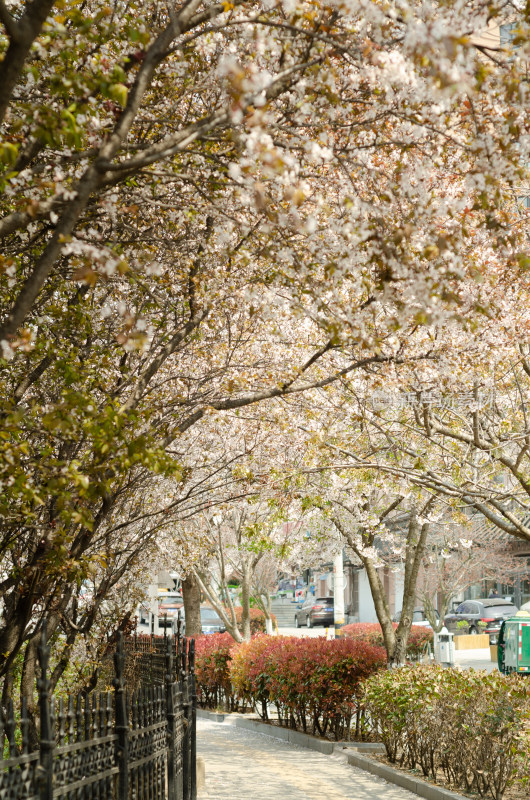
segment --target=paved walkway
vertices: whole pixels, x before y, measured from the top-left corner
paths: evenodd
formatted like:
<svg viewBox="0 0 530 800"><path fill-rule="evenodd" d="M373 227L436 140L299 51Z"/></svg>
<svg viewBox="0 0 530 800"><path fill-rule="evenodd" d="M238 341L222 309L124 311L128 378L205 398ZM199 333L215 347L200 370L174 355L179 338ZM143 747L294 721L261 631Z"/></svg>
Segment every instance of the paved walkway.
<svg viewBox="0 0 530 800"><path fill-rule="evenodd" d="M283 742L268 736L237 728L231 724L197 720L197 748L205 763L206 789L199 796L211 800L298 800L386 800L417 800L417 796L354 767L350 767L340 755L327 756Z"/></svg>
<svg viewBox="0 0 530 800"><path fill-rule="evenodd" d="M473 649L469 650L455 651L455 665L459 665L464 669L472 668L476 670L486 670L487 672L498 671L497 662L492 662L491 660L489 648L484 648L480 649Z"/></svg>

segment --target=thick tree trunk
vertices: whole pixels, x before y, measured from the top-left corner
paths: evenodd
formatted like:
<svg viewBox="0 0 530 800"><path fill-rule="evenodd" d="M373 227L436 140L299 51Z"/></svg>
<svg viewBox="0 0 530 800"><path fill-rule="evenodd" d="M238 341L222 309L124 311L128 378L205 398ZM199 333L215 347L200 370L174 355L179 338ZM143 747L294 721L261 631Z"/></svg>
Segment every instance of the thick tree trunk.
<svg viewBox="0 0 530 800"><path fill-rule="evenodd" d="M20 686L20 700L26 699L27 705L27 712L29 720L28 735L30 750L35 750L38 746L39 737L38 730L38 706L35 693L37 673L37 656L41 635L40 630L35 634L28 641L24 655Z"/></svg>
<svg viewBox="0 0 530 800"><path fill-rule="evenodd" d="M188 637L195 637L201 635L200 602L201 604L201 591L199 583L195 575L190 572L182 581L182 590L184 606L185 622L185 635Z"/></svg>
<svg viewBox="0 0 530 800"><path fill-rule="evenodd" d="M388 667L391 668L398 667L404 665L406 661L408 638L411 626L411 619L407 618L403 625L395 631L395 642L394 649L391 655L388 659Z"/></svg>

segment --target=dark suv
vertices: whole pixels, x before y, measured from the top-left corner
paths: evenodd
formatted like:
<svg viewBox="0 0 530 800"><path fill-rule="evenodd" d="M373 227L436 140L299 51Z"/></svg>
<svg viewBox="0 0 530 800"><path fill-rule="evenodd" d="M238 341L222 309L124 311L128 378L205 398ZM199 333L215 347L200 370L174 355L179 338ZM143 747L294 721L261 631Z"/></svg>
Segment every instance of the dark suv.
<svg viewBox="0 0 530 800"><path fill-rule="evenodd" d="M297 628L305 625L309 628L317 625L330 626L334 625L334 602L333 597L321 597L315 598L311 595L307 596L301 608L298 609L295 616L295 625Z"/></svg>
<svg viewBox="0 0 530 800"><path fill-rule="evenodd" d="M458 606L455 611L445 616L444 621L448 631L455 633L459 631L458 622L463 621L468 624L468 632L472 634L485 633L490 635L490 644L496 644L498 635L502 622L516 613L519 609L510 601L499 598L488 598L465 601Z"/></svg>

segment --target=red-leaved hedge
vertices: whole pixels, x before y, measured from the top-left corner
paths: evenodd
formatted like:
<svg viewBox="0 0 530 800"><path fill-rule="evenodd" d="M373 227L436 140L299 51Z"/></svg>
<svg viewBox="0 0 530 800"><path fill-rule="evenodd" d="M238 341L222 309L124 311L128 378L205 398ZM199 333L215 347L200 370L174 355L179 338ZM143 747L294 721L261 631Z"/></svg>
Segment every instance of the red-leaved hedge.
<svg viewBox="0 0 530 800"><path fill-rule="evenodd" d="M235 643L229 632L209 635L200 636L195 639L195 669L197 693L197 701L202 707L215 708L222 706L230 710L236 710L238 706L238 698L234 695L229 670L231 658L231 650Z"/></svg>
<svg viewBox="0 0 530 800"><path fill-rule="evenodd" d="M353 718L359 734L362 711L362 680L387 664L385 650L362 641L350 639L327 640L323 638L269 637L258 637L233 649L230 673L235 691L253 705L263 718L267 718L269 705L274 703L280 724L322 735L332 733L336 739L349 737Z"/></svg>
<svg viewBox="0 0 530 800"><path fill-rule="evenodd" d="M351 638L369 643L375 646L384 646L381 626L377 623L353 623L342 627L342 635L347 638ZM411 627L407 644L407 657L412 660L418 659L424 652L426 644L433 642L433 629L423 626L416 625ZM393 623L394 630L398 627L398 623Z"/></svg>
<svg viewBox="0 0 530 800"><path fill-rule="evenodd" d="M260 608L250 607L250 627L251 635L253 635L266 632L265 615L263 611ZM237 625L241 631L242 613L242 607L235 607ZM274 614L271 615L273 626L276 624L276 618Z"/></svg>

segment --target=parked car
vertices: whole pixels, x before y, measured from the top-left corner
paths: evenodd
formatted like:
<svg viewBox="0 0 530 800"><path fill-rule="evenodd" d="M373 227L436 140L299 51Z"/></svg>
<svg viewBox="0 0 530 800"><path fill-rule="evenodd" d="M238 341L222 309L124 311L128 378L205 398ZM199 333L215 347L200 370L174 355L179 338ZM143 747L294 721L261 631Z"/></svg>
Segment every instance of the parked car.
<svg viewBox="0 0 530 800"><path fill-rule="evenodd" d="M209 607L201 607L200 611L201 621L201 629L203 634L221 633L226 631L224 623L215 610Z"/></svg>
<svg viewBox="0 0 530 800"><path fill-rule="evenodd" d="M295 627L299 628L305 625L309 628L318 625L329 626L334 624L334 602L333 597L320 597L316 598L311 595L308 595L301 607L297 611L295 615Z"/></svg>
<svg viewBox="0 0 530 800"><path fill-rule="evenodd" d="M183 620L183 607L177 608L165 606L159 606L159 613L157 619L157 624L155 627L155 634L159 635L163 635L167 632L168 636L177 632L177 625L179 612Z"/></svg>
<svg viewBox="0 0 530 800"><path fill-rule="evenodd" d="M183 609L183 602L182 598L180 599L165 599L161 602L159 599L158 612L159 617L163 617L165 613L168 616L175 616L179 610Z"/></svg>
<svg viewBox="0 0 530 800"><path fill-rule="evenodd" d="M167 592L160 592L158 595L158 602L159 606L177 607L178 608L182 607L183 603L183 595L179 592L165 591Z"/></svg>
<svg viewBox="0 0 530 800"><path fill-rule="evenodd" d="M432 628L431 624L427 618L423 609L419 608L413 611L412 624L414 626L419 626L426 627L431 629ZM393 618L393 622L399 622L401 617L401 610L395 614ZM437 620L439 620L439 614L435 609L435 615Z"/></svg>
<svg viewBox="0 0 530 800"><path fill-rule="evenodd" d="M496 644L501 625L504 620L512 616L518 611L518 607L510 601L499 598L482 598L484 599L468 600L458 605L455 611L445 616L444 621L447 630L454 633L459 632L458 623L462 621L468 624L468 633L473 635L483 632L490 635L490 644Z"/></svg>
<svg viewBox="0 0 530 800"><path fill-rule="evenodd" d="M177 633L179 617L181 621L181 633L185 634L185 619L183 603L176 597L172 599L165 598L166 601L159 604L157 620L154 631L155 635L163 635L166 633L170 635ZM208 634L220 632L225 632L226 628L223 622L214 609L208 606L202 606L200 610L201 622L201 629L203 634ZM147 607L140 606L139 632L150 633L150 615Z"/></svg>
<svg viewBox="0 0 530 800"><path fill-rule="evenodd" d="M156 631L159 635L164 633L166 628L176 632L176 628L179 610L183 615L183 598L181 594L177 592L169 592L159 593L158 598L158 631Z"/></svg>
<svg viewBox="0 0 530 800"><path fill-rule="evenodd" d="M208 606L201 606L200 610L201 624L201 632L205 634L222 633L226 631L225 624L214 609ZM185 631L185 620L184 611L183 607L180 611L180 618L183 624L183 631ZM174 629L174 633L176 631L177 618L175 616L173 625Z"/></svg>

